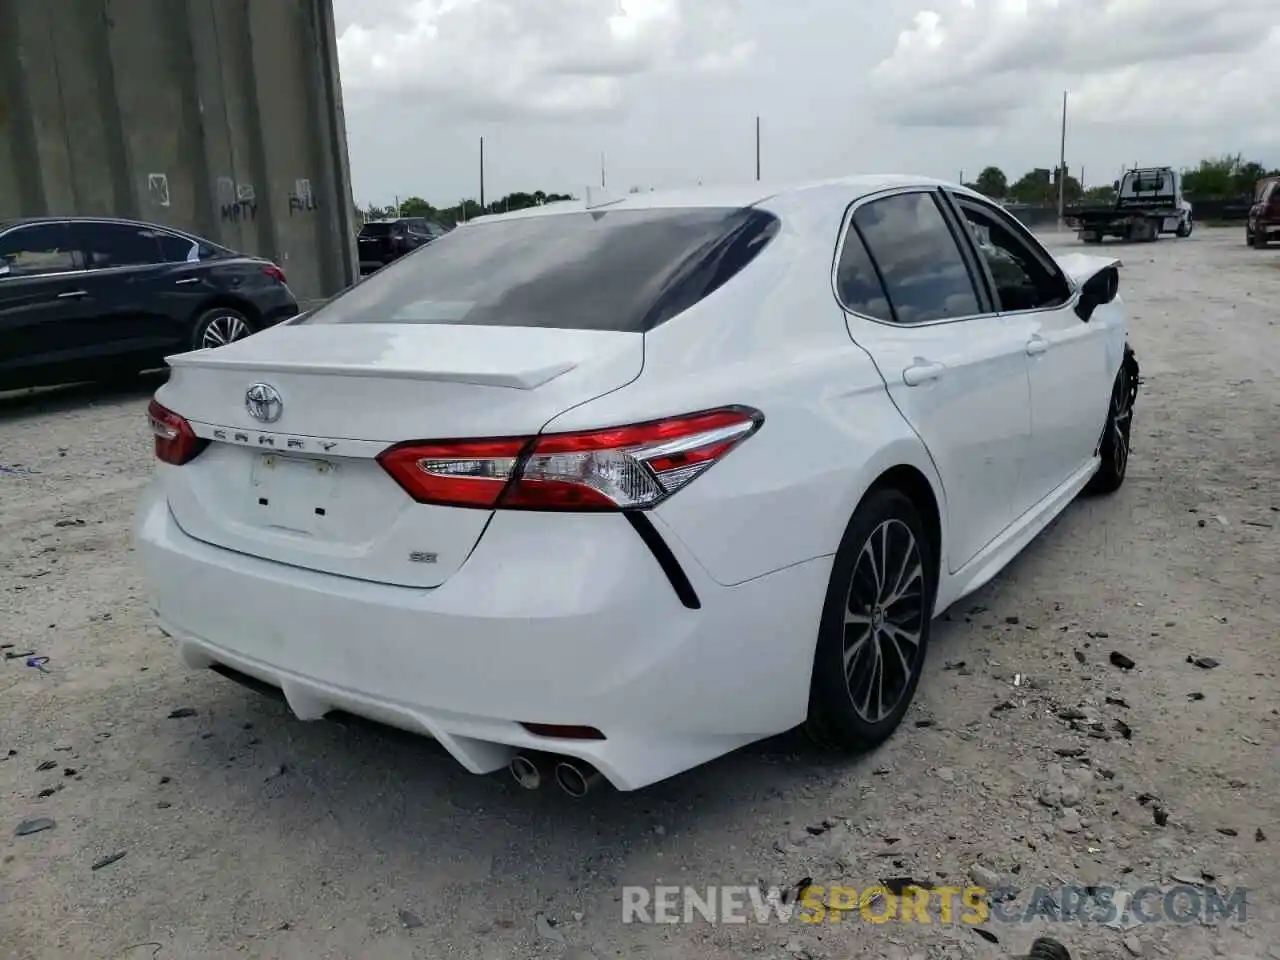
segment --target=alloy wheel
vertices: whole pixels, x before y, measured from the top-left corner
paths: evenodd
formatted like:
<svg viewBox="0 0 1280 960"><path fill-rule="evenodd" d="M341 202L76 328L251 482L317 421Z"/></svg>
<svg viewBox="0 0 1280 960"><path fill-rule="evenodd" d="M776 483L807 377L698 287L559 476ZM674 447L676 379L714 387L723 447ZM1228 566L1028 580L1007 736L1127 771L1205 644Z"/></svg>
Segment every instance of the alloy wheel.
<svg viewBox="0 0 1280 960"><path fill-rule="evenodd" d="M1126 469L1129 452L1130 428L1133 410L1131 402L1131 394L1128 375L1124 374L1118 379L1113 394L1111 409L1112 430L1111 434L1112 456L1115 472L1118 476L1122 476Z"/></svg>
<svg viewBox="0 0 1280 960"><path fill-rule="evenodd" d="M250 332L248 325L242 318L231 314L219 314L209 321L201 338L201 348L216 348L246 337Z"/></svg>
<svg viewBox="0 0 1280 960"><path fill-rule="evenodd" d="M924 567L918 542L908 524L891 518L878 525L865 542L856 560L845 607L843 660L846 685L855 712L864 721L875 725L890 715L902 702L917 667L926 618Z"/></svg>

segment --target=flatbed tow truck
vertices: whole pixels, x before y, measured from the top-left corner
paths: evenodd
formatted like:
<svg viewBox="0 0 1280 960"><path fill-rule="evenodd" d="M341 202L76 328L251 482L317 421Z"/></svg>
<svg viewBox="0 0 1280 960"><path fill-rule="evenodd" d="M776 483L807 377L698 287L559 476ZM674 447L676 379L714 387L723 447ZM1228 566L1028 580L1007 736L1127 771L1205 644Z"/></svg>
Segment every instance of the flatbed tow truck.
<svg viewBox="0 0 1280 960"><path fill-rule="evenodd" d="M1181 175L1171 167L1129 169L1122 178L1113 184L1116 194L1115 203L1097 207L1081 206L1067 212L1067 218L1077 230L1079 238L1086 243L1100 243L1106 236L1146 242L1156 241L1162 233L1172 233L1179 237L1190 237L1193 228L1192 205L1182 197Z"/></svg>

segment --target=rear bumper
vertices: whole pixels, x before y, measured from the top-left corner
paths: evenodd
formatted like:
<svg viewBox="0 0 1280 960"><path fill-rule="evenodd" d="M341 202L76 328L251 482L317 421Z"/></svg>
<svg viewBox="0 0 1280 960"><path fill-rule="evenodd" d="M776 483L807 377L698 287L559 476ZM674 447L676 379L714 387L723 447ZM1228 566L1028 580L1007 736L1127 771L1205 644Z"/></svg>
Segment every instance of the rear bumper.
<svg viewBox="0 0 1280 960"><path fill-rule="evenodd" d="M273 326L297 315L300 310L297 300L291 290L286 286L281 285L278 289L257 293L253 298L253 304L258 312L264 327Z"/></svg>
<svg viewBox="0 0 1280 960"><path fill-rule="evenodd" d="M499 513L462 569L436 590L394 587L293 568L224 550L190 538L177 525L155 483L144 495L136 520L136 541L157 622L176 640L184 662L198 669L220 664L281 689L297 717L313 720L337 709L433 737L472 773L502 769L517 749L543 750L589 761L619 790L643 787L804 721L814 641L831 559L815 559L729 589L716 584L668 538L702 603L699 610L683 605L656 559L624 517ZM595 726L606 740L571 741L534 736L520 722Z"/></svg>

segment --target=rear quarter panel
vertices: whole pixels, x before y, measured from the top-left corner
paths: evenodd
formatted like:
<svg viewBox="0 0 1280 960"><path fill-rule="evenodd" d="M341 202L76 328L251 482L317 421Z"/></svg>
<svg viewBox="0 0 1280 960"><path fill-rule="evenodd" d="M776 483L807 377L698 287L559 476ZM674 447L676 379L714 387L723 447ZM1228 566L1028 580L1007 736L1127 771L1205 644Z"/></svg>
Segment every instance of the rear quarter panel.
<svg viewBox="0 0 1280 960"><path fill-rule="evenodd" d="M925 451L891 402L881 376L865 352L850 341L831 287L832 258L844 203L835 202L829 210L816 203L783 212L780 235L744 271L697 306L646 334L644 370L633 383L554 418L544 429L565 431L654 419L730 404L745 404L763 411L765 422L757 433L653 512L719 584L734 585L804 561L833 554L857 504L870 485L887 469L907 463L927 476L937 496L940 486Z"/></svg>

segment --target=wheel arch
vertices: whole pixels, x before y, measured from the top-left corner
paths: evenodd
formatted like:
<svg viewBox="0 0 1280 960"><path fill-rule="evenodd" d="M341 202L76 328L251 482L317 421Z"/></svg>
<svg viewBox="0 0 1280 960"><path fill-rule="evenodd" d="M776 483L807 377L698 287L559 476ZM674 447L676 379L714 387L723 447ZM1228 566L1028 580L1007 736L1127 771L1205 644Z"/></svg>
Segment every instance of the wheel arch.
<svg viewBox="0 0 1280 960"><path fill-rule="evenodd" d="M249 300L229 294L220 293L206 299L190 314L188 322L193 330L196 323L207 313L211 310L222 308L235 310L245 316L256 331L262 328L262 314Z"/></svg>
<svg viewBox="0 0 1280 960"><path fill-rule="evenodd" d="M904 495L911 501L921 518L933 558L938 565L940 576L945 568L943 561L943 537L942 508L931 481L918 467L908 464L899 464L883 471L872 483L859 501L858 507L874 492L880 490L894 490Z"/></svg>
<svg viewBox="0 0 1280 960"><path fill-rule="evenodd" d="M841 532L867 498L876 490L893 489L907 496L920 514L938 570L939 578L945 578L948 573L946 554L948 543L946 493L929 453L916 435L900 436L869 458L863 470L859 471L859 481L845 501L844 519L839 528Z"/></svg>

